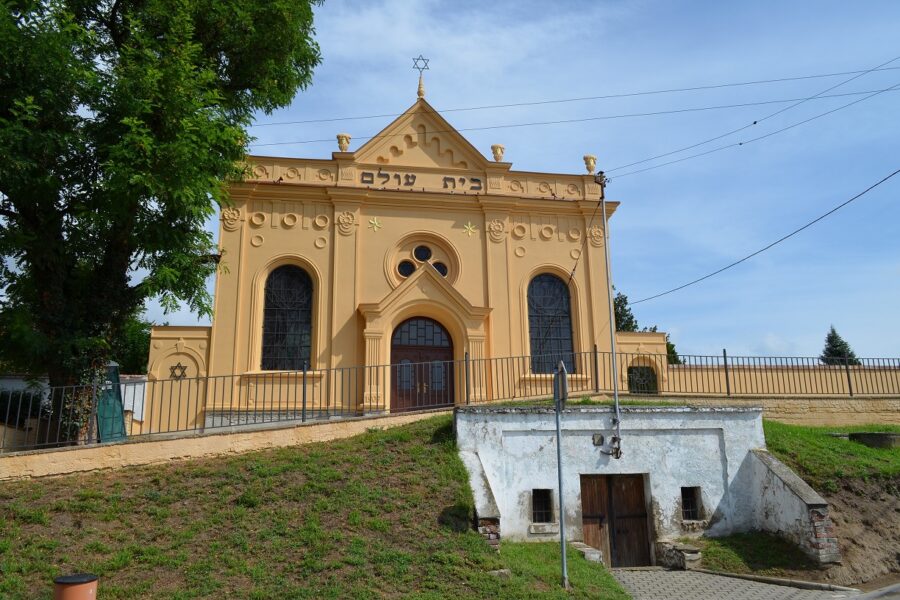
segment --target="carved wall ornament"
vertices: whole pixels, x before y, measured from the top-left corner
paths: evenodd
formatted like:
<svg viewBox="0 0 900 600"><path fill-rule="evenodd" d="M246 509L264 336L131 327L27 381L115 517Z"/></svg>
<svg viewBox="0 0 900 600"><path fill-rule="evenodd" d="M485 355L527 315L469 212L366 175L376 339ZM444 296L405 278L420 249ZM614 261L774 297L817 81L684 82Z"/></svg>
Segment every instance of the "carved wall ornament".
<svg viewBox="0 0 900 600"><path fill-rule="evenodd" d="M346 236L352 234L355 223L355 214L349 211L343 211L337 218L337 225L340 233Z"/></svg>
<svg viewBox="0 0 900 600"><path fill-rule="evenodd" d="M240 209L233 207L229 207L222 210L221 216L225 230L230 231L234 231L239 228L240 223L239 223L241 214Z"/></svg>
<svg viewBox="0 0 900 600"><path fill-rule="evenodd" d="M591 154L587 154L583 156L586 169L589 174L593 174L596 168L597 157Z"/></svg>
<svg viewBox="0 0 900 600"><path fill-rule="evenodd" d="M505 237L505 224L503 220L499 219L494 219L489 222L487 229L491 240L498 243L502 241Z"/></svg>
<svg viewBox="0 0 900 600"><path fill-rule="evenodd" d="M505 146L501 144L492 144L491 148L493 155L494 160L497 162L502 162L505 150Z"/></svg>
<svg viewBox="0 0 900 600"><path fill-rule="evenodd" d="M587 233L590 239L591 244L596 247L600 247L603 243L603 239L604 237L602 228L596 225L592 225L588 230Z"/></svg>
<svg viewBox="0 0 900 600"><path fill-rule="evenodd" d="M339 150L342 152L347 152L351 138L351 135L347 133L338 133L336 137L338 142Z"/></svg>
<svg viewBox="0 0 900 600"><path fill-rule="evenodd" d="M180 361L177 364L170 367L170 379L183 379L187 377L187 366L183 365Z"/></svg>

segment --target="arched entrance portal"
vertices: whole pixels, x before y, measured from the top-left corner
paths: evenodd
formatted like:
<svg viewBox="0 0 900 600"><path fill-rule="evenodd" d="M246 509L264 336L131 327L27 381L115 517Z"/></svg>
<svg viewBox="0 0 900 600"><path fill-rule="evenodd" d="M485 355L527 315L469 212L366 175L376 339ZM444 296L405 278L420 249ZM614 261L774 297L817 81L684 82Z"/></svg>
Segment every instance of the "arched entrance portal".
<svg viewBox="0 0 900 600"><path fill-rule="evenodd" d="M400 412L419 409L454 405L454 372L452 340L444 327L436 321L421 316L405 320L394 330L391 343L391 412Z"/></svg>

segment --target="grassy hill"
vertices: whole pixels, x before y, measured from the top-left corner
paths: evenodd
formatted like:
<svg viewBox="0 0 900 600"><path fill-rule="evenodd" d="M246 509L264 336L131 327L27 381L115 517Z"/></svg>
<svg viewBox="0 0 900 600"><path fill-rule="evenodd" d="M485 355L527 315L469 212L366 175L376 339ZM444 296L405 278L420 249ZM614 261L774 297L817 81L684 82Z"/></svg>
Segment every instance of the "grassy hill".
<svg viewBox="0 0 900 600"><path fill-rule="evenodd" d="M854 441L833 435L861 431L879 431L900 433L900 426L879 424L875 425L835 427L810 427L787 425L773 421L765 420L764 427L768 449L820 492L835 492L842 481L875 479L888 486L900 476L900 449L871 448Z"/></svg>
<svg viewBox="0 0 900 600"><path fill-rule="evenodd" d="M208 596L250 598L363 598L380 597L459 598L628 598L603 567L584 561L580 554L568 553L573 592L567 594L559 589L558 544L504 544L498 555L470 527L472 500L465 471L452 441L450 417L443 416L385 431L375 431L346 440L227 457L24 482L3 483L0 492L0 598L49 598L53 576L84 570L101 576L100 598L192 598ZM509 568L513 576L503 581L488 571Z"/></svg>

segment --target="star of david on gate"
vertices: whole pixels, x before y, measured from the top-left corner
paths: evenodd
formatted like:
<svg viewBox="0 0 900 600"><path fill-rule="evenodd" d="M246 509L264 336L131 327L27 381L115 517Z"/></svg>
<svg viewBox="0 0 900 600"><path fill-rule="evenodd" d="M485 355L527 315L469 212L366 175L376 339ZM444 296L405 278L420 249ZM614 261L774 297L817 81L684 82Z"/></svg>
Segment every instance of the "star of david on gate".
<svg viewBox="0 0 900 600"><path fill-rule="evenodd" d="M182 379L186 377L187 367L181 364L180 360L177 364L170 367L170 377L173 379Z"/></svg>
<svg viewBox="0 0 900 600"><path fill-rule="evenodd" d="M413 58L414 64L413 68L418 70L421 75L424 70L430 70L428 65L429 59L425 58L420 54L418 58Z"/></svg>

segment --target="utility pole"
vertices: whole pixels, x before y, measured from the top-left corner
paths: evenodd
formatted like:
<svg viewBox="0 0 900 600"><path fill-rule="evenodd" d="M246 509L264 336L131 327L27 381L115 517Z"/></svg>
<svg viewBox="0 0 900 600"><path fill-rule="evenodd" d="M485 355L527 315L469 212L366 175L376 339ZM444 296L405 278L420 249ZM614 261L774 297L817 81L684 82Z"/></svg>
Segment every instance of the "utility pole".
<svg viewBox="0 0 900 600"><path fill-rule="evenodd" d="M566 545L564 514L565 516L563 497L562 444L561 427L561 412L564 407L568 394L567 374L564 363L560 359L554 377L554 390L557 442L558 497L558 513L560 537L562 584L564 589L569 589L567 566Z"/></svg>
<svg viewBox="0 0 900 600"><path fill-rule="evenodd" d="M616 341L615 337L616 327L614 308L614 300L610 260L608 223L605 198L605 190L607 179L603 171L598 171L595 177L595 181L600 187L600 198L603 226L604 244L603 244L606 269L610 337L614 403L615 412L614 423L616 432L610 444L611 448L610 455L617 459L621 458L621 438L620 423L621 419L618 384L618 362Z"/></svg>

